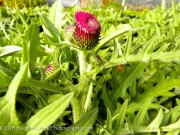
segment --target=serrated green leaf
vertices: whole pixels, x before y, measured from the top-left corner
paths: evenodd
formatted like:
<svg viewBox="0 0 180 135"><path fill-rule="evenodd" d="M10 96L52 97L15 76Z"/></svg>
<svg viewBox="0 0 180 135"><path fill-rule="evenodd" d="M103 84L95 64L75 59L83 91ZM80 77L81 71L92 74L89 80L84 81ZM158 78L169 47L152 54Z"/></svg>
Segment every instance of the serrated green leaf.
<svg viewBox="0 0 180 135"><path fill-rule="evenodd" d="M134 79L138 78L138 76L142 76L141 75L144 71L145 66L146 68L146 63L140 62L142 63L139 63L131 67L130 68L127 74L124 75L122 79L121 77L119 81L118 79L119 83L119 85L117 81L116 83L116 88L118 85L118 87L114 93L113 92L112 96L111 100L115 102L118 98L119 96L123 98L127 98L128 96L126 92L126 89L133 83Z"/></svg>
<svg viewBox="0 0 180 135"><path fill-rule="evenodd" d="M49 13L49 17L50 21L54 24L57 29L61 28L66 22L67 21L63 18L65 17L67 13L65 12L63 12L64 7L63 6L61 0L57 0L52 6Z"/></svg>
<svg viewBox="0 0 180 135"><path fill-rule="evenodd" d="M30 129L33 129L31 130L26 134L29 135L38 135L49 126L54 122L56 121L54 120L58 120L57 119L64 111L68 106L73 96L73 94L71 93L68 94L55 101L49 105L42 109L38 112L26 122L26 126Z"/></svg>
<svg viewBox="0 0 180 135"><path fill-rule="evenodd" d="M156 44L154 42L158 40L160 37L154 36L156 37L154 37L147 42L145 46L144 46L142 51L140 52L143 53L145 55L153 52Z"/></svg>
<svg viewBox="0 0 180 135"><path fill-rule="evenodd" d="M165 93L171 90L172 88L177 87L179 88L180 86L180 79L170 79L162 80L161 78L160 83L159 81L155 87L150 87L145 89L144 93L138 95L136 99L137 102L141 102L141 103L145 101L148 97L156 97L160 96L165 95ZM171 93L170 96L172 95Z"/></svg>
<svg viewBox="0 0 180 135"><path fill-rule="evenodd" d="M110 62L116 63L125 64L123 63L138 62L146 62L153 61L157 60L161 62L165 62L169 63L171 61L178 60L180 57L180 52L178 49L177 51L165 52L160 52L162 53L156 52L150 53L145 55L142 53L135 55L128 55L126 58L122 57L116 59Z"/></svg>
<svg viewBox="0 0 180 135"><path fill-rule="evenodd" d="M93 130L93 127L92 127L97 117L98 113L98 109L97 108L90 111L86 114L78 121L71 126L69 128L71 129L67 131L62 133L62 135L87 135L90 130Z"/></svg>

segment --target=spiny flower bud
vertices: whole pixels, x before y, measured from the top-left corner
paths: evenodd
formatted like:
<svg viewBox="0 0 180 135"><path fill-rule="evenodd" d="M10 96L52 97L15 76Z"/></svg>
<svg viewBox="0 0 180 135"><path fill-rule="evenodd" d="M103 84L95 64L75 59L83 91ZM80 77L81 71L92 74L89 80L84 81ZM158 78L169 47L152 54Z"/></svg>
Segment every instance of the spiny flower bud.
<svg viewBox="0 0 180 135"><path fill-rule="evenodd" d="M52 74L57 68L57 66L52 64L48 65L45 69L45 74L48 75Z"/></svg>
<svg viewBox="0 0 180 135"><path fill-rule="evenodd" d="M45 74L47 78L45 79L49 78L47 79L50 80L53 84L54 82L59 83L59 82L61 79L61 72L57 71L58 67L59 67L58 64L49 64L45 69Z"/></svg>
<svg viewBox="0 0 180 135"><path fill-rule="evenodd" d="M65 30L67 38L70 42L74 42L74 35L76 26L75 25L71 25L69 26L65 29Z"/></svg>
<svg viewBox="0 0 180 135"><path fill-rule="evenodd" d="M91 14L84 12L76 12L75 16L76 20L75 38L76 41L78 46L82 49L86 49L88 50L93 48L97 45L99 40L100 32L101 27L100 24L96 18Z"/></svg>
<svg viewBox="0 0 180 135"><path fill-rule="evenodd" d="M97 53L96 55L90 56L90 62L95 65L100 65L104 62L103 61L99 55Z"/></svg>

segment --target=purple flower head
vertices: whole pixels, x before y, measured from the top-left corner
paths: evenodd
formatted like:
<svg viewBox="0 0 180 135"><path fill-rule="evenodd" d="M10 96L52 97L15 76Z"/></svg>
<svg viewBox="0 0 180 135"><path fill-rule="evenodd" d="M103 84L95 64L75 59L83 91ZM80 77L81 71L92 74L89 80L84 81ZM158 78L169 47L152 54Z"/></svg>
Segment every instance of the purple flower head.
<svg viewBox="0 0 180 135"><path fill-rule="evenodd" d="M75 16L76 20L75 38L75 39L77 43L81 49L88 49L86 50L94 48L98 43L100 34L100 30L101 28L100 24L96 18L91 14L85 12L79 11L81 12L76 12Z"/></svg>
<svg viewBox="0 0 180 135"><path fill-rule="evenodd" d="M84 49L88 50L93 48L97 45L99 40L101 27L99 22L98 21L92 14L85 12L79 11L78 13L77 11L75 15L76 23L77 24L69 26L66 29L66 33L67 37L70 41L74 40L77 45L80 49Z"/></svg>

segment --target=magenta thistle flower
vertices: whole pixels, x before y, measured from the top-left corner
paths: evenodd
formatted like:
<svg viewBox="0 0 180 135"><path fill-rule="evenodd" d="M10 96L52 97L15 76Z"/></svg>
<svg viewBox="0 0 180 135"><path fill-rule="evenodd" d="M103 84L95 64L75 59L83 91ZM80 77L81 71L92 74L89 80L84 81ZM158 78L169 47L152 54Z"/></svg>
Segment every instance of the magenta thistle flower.
<svg viewBox="0 0 180 135"><path fill-rule="evenodd" d="M84 49L88 50L93 48L97 45L99 40L100 32L101 27L99 22L98 21L92 14L80 11L81 12L76 12L75 16L76 20L76 25L71 25L67 27L65 31L66 31L66 35L69 41L76 43L76 44L80 49Z"/></svg>
<svg viewBox="0 0 180 135"><path fill-rule="evenodd" d="M76 22L75 37L74 37L78 45L81 49L91 49L95 47L98 43L100 34L100 30L101 28L100 24L96 18L91 14L84 12L76 12L75 16L76 20Z"/></svg>

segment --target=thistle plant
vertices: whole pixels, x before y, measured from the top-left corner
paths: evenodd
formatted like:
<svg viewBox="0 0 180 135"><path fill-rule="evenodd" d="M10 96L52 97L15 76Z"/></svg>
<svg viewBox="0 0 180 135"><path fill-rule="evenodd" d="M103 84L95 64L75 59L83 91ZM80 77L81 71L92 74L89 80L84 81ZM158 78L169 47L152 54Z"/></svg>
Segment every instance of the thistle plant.
<svg viewBox="0 0 180 135"><path fill-rule="evenodd" d="M79 64L79 68L80 76L78 88L77 93L76 91L77 95L74 98L73 103L72 101L74 113L74 120L75 122L79 120L81 116L85 113L85 111L83 107L84 102L84 96L86 96L88 89L87 89L89 84L88 83L88 79L86 76L87 64L86 60L87 56L87 52L92 49L98 44L99 40L101 27L99 21L91 14L86 12L80 11L75 13L76 24L75 25L71 25L66 28L66 35L70 42L72 42L74 45L75 46L79 48L78 52ZM78 97L82 97L80 98L78 100ZM85 93L82 92L85 91Z"/></svg>
<svg viewBox="0 0 180 135"><path fill-rule="evenodd" d="M87 50L89 50L95 47L97 44L99 40L100 32L101 27L100 24L96 18L91 14L84 12L76 12L75 16L76 20L76 26L74 36L76 42L80 49Z"/></svg>

